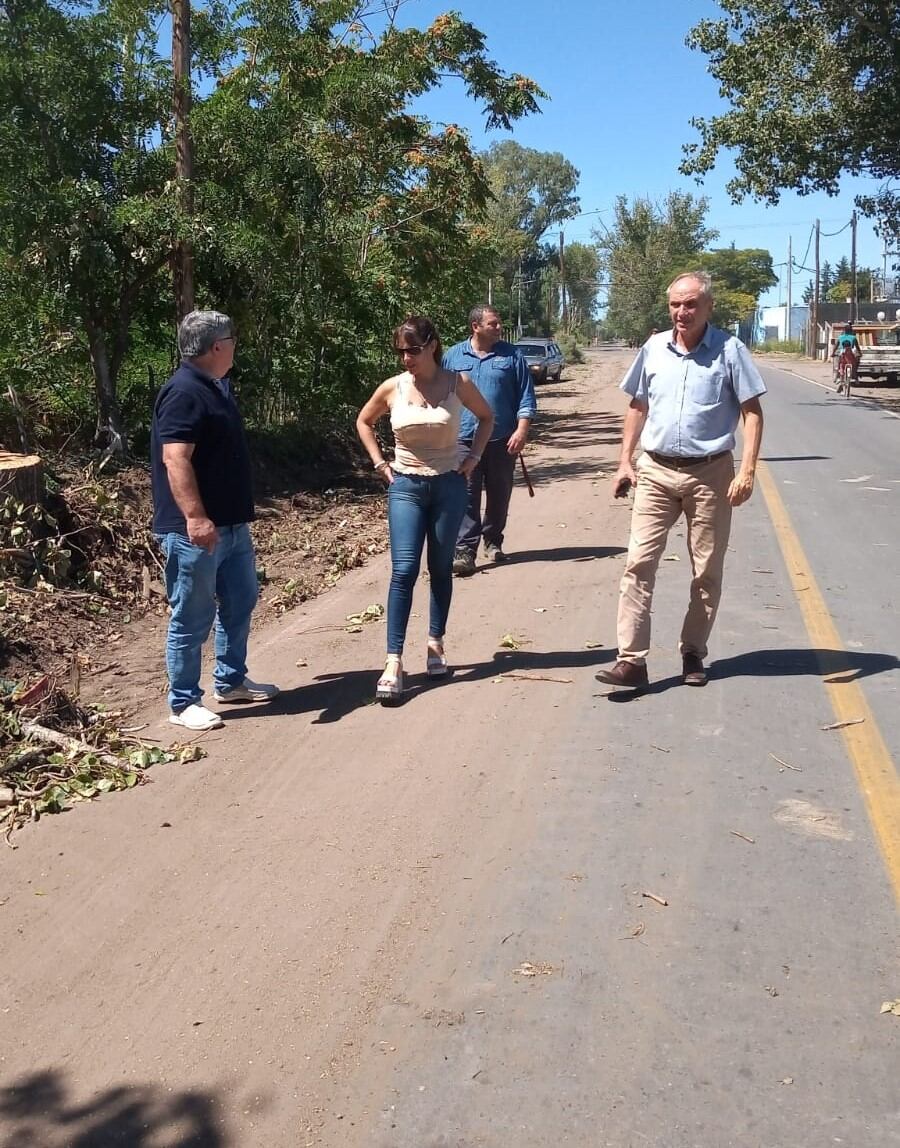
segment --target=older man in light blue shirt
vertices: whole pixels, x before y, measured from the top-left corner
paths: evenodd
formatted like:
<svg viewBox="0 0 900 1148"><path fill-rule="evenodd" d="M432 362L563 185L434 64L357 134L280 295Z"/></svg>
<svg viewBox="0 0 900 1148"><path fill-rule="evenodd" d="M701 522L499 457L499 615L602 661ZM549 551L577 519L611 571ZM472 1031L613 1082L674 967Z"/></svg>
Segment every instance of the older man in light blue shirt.
<svg viewBox="0 0 900 1148"><path fill-rule="evenodd" d="M745 346L735 337L709 324L713 303L710 276L700 272L680 276L669 286L668 305L674 329L651 337L642 348L620 386L632 399L625 418L620 463L614 481L617 498L636 488L626 568L621 583L617 627L618 659L614 667L597 673L597 679L616 686L640 690L649 684L646 660L650 645L650 616L656 572L672 525L684 514L693 575L688 608L681 631L682 679L687 685L705 686L707 677L703 662L719 603L733 507L741 505L751 496L764 423L759 398L767 389ZM741 418L744 424L744 449L739 473L734 473L735 430ZM631 460L639 439L644 452L634 468Z"/></svg>

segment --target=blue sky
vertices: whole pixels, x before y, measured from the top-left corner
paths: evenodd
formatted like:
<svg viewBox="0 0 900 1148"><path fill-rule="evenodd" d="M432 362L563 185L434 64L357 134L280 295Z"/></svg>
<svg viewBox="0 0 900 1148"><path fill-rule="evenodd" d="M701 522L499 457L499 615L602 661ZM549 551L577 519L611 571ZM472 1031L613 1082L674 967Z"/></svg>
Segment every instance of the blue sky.
<svg viewBox="0 0 900 1148"><path fill-rule="evenodd" d="M511 136L524 146L544 151L559 151L580 170L581 211L608 210L617 195L662 197L671 189L692 191L710 198L708 224L720 230L717 244L767 248L775 264L786 263L788 236L792 236L794 261L802 262L816 217L820 218L823 232L835 232L849 221L855 193L874 188L874 181L846 179L839 196L785 194L776 208L750 200L734 206L725 190L732 166L725 156L701 186L677 173L683 144L697 138L689 123L692 116L709 116L724 108L714 80L706 73L706 57L685 47L685 35L700 18L720 14L717 4L704 0L677 5L658 0L611 3L606 0L561 0L556 6L531 0L441 3L434 0L407 0L399 13L399 24L425 27L438 15L452 8L486 34L488 53L503 69L527 74L550 94L542 113L515 124ZM465 126L480 149L511 134L502 132L485 133L478 107L466 97L462 83L451 78L441 91L430 94L418 110L436 120ZM881 267L881 243L870 222L861 219L858 231L859 265ZM822 239L822 259L833 263L851 251L849 227L842 235ZM567 240L589 240L595 217L569 220L564 229ZM786 286L784 267L776 268L783 280L762 302L783 302ZM804 271L794 275L795 303L811 276ZM811 268L814 254L810 245L805 263Z"/></svg>

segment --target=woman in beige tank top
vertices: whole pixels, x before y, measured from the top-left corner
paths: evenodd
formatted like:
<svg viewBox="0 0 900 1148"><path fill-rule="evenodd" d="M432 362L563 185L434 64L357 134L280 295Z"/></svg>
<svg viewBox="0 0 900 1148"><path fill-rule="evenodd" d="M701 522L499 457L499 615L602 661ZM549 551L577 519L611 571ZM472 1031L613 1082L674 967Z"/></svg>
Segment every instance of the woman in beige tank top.
<svg viewBox="0 0 900 1148"><path fill-rule="evenodd" d="M491 435L493 413L468 375L442 369L442 346L433 324L423 316L409 316L394 332L394 347L405 370L383 382L358 414L357 431L376 468L388 484L388 514L392 565L387 614L387 658L384 673L377 683L376 697L384 703L397 701L403 690L402 655L414 588L426 539L430 589L430 608L426 671L429 677L443 677L449 672L443 642L452 593L452 564L456 541L466 504L467 480ZM458 440L461 405L468 408L480 422L471 449L461 452ZM376 422L389 412L395 440L394 461L385 460L374 431Z"/></svg>

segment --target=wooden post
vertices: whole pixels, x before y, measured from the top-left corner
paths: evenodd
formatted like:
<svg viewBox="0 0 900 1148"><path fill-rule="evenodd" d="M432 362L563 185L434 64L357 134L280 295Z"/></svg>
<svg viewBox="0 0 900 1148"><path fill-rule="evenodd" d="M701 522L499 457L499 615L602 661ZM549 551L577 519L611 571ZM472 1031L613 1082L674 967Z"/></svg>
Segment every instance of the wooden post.
<svg viewBox="0 0 900 1148"><path fill-rule="evenodd" d="M818 360L818 335L820 288L820 219L815 220L815 259L814 286L812 304L812 323L813 339L811 353L811 357Z"/></svg>

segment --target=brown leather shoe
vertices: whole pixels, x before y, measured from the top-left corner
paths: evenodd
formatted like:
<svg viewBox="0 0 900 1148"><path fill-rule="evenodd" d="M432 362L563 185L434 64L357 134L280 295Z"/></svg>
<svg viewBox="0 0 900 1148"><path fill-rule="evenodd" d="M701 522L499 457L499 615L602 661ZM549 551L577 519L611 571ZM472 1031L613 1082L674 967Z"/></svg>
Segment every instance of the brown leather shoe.
<svg viewBox="0 0 900 1148"><path fill-rule="evenodd" d="M701 658L695 654L690 653L683 655L683 660L682 679L684 684L692 686L706 686L708 677Z"/></svg>
<svg viewBox="0 0 900 1148"><path fill-rule="evenodd" d="M626 661L618 660L612 668L599 670L595 675L596 680L616 687L632 689L646 689L649 684L648 672L645 664L637 664Z"/></svg>

